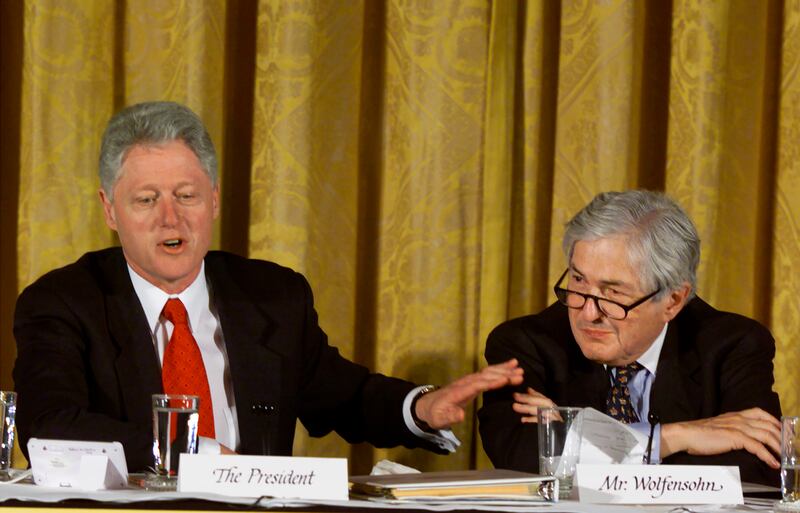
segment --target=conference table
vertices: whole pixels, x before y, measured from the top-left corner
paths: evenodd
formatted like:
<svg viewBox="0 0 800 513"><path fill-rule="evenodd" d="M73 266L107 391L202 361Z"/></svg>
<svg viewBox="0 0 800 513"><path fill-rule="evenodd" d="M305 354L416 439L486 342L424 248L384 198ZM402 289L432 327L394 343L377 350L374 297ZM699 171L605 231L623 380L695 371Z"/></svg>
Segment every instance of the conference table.
<svg viewBox="0 0 800 513"><path fill-rule="evenodd" d="M239 511L286 511L298 513L313 512L357 512L364 513L445 511L468 512L498 511L503 512L592 513L630 512L653 513L681 513L778 511L774 491L750 494L745 493L745 505L610 505L590 504L569 500L552 503L513 505L483 504L475 502L460 501L438 504L425 504L361 500L335 501L319 501L264 498L258 499L220 496L211 494L189 494L178 492L152 492L133 487L121 490L107 490L92 492L64 489L39 487L31 483L17 484L0 483L0 505L3 513L76 512L80 511L105 512L132 512Z"/></svg>

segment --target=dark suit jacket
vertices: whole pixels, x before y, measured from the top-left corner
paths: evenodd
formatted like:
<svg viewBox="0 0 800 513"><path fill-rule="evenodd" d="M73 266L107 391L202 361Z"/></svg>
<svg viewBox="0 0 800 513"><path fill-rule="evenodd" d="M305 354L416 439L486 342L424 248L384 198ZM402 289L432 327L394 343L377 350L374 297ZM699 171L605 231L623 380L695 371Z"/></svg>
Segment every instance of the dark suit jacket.
<svg viewBox="0 0 800 513"><path fill-rule="evenodd" d="M651 392L650 409L660 417L661 424L712 417L722 413L759 407L779 418L780 408L778 397L772 390L774 341L767 329L755 321L742 316L716 310L700 299L695 297L669 324ZM522 424L518 413L512 410L513 392L531 387L562 406L592 407L603 412L610 384L604 366L584 357L572 334L566 307L556 303L540 313L511 320L500 325L489 336L485 353L487 361L492 364L516 357L525 371L524 383L516 389L510 387L485 393L482 408L479 412L480 431L485 450L496 467L536 472L538 468L537 424ZM693 456L686 453L677 453L665 459L662 463L685 464L739 465L742 480L777 485L779 474L756 457L743 450L715 456Z"/></svg>
<svg viewBox="0 0 800 513"><path fill-rule="evenodd" d="M115 248L86 254L76 262L49 273L24 290L17 302L14 327L18 353L13 375L18 393L17 426L24 451L29 437L113 441L122 442L130 471L138 471L152 465L152 425L151 394L162 393L160 367L145 315L132 286L121 249ZM319 327L310 288L302 275L272 263L245 259L228 253L211 251L205 258L205 272L224 335L237 412L242 454L291 454L296 419L300 420L312 436L322 436L334 430L349 442L367 441L380 447L403 445L437 450L408 431L402 416L402 401L415 384L372 373L340 356ZM276 412L263 416L264 409Z"/></svg>

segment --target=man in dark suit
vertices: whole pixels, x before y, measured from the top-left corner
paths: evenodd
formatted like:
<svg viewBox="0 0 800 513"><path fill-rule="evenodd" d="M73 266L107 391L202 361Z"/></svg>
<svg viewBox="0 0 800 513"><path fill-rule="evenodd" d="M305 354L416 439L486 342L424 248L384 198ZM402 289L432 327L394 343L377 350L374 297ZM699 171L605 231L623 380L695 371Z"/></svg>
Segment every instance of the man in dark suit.
<svg viewBox="0 0 800 513"><path fill-rule="evenodd" d="M377 374L340 356L319 326L309 285L301 275L276 264L209 250L213 222L219 211L215 150L200 119L186 107L170 102L152 102L125 108L110 121L103 138L100 160L101 197L107 225L118 233L122 247L88 253L74 263L45 275L23 291L17 303L14 330L19 352L13 373L19 397L16 421L24 451L29 437L121 441L130 470L139 471L153 465L151 396L172 387L199 386L182 392L200 394L201 451L290 455L297 418L316 437L334 430L350 442L368 441L380 447L402 445L446 452L459 444L445 428L464 419L464 406L484 390L522 382L522 372L514 361L491 366L437 390ZM171 369L184 373L185 362L196 356L198 365L176 380ZM168 304L181 305L177 313L169 311Z"/></svg>
<svg viewBox="0 0 800 513"><path fill-rule="evenodd" d="M600 194L567 224L562 246L570 264L554 288L558 301L542 312L501 323L489 336L485 354L489 363L517 357L524 372L523 385L485 392L479 422L484 447L496 467L538 471L537 408L556 405L590 407L603 411L647 434L654 423L652 463L739 465L742 480L772 484L778 483L780 424L780 407L777 395L772 391L774 342L768 330L755 321L739 315L718 311L694 295L696 270L700 255L699 239L692 221L674 201L662 194L645 191Z"/></svg>

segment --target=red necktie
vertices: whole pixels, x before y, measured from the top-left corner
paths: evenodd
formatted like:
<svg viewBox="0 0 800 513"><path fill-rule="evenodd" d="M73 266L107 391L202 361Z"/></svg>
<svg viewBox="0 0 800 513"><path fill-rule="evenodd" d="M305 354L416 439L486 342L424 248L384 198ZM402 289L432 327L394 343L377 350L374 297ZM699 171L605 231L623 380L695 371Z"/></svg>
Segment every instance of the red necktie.
<svg viewBox="0 0 800 513"><path fill-rule="evenodd" d="M162 380L165 394L180 394L195 395L199 397L199 432L200 436L215 438L215 432L212 403L207 376L200 350L188 324L186 310L182 302L176 298L170 298L166 303L161 314L174 325L173 332L165 350L162 366Z"/></svg>

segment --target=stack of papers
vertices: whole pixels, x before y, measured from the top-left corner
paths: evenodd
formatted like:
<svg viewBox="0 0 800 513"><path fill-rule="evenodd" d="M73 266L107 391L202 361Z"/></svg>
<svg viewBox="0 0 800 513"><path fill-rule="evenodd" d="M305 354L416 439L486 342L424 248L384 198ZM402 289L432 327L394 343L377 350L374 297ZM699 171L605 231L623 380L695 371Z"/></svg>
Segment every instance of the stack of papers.
<svg viewBox="0 0 800 513"><path fill-rule="evenodd" d="M520 500L536 502L556 502L558 498L558 486L557 479L551 476L544 476L507 470L494 469L479 471L457 471L369 476L354 476L350 478L350 489L352 494L357 496L399 500L420 500L487 499Z"/></svg>

